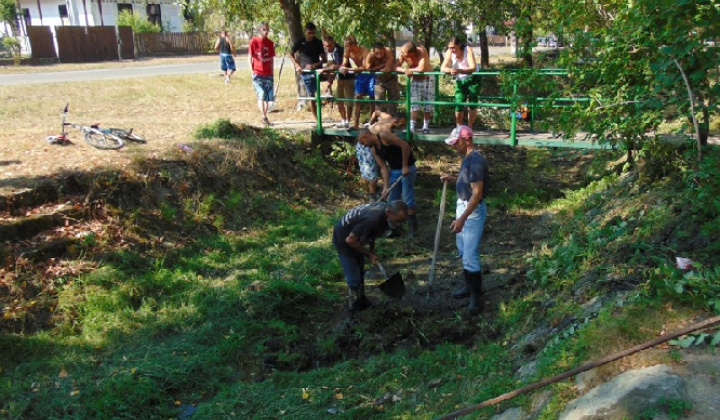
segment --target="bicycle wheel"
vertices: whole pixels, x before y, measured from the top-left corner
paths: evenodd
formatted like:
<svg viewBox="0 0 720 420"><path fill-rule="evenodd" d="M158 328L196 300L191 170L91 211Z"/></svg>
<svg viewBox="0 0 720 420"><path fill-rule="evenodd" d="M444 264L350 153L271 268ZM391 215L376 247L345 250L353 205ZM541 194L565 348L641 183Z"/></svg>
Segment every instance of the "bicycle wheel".
<svg viewBox="0 0 720 420"><path fill-rule="evenodd" d="M124 141L119 137L113 134L106 134L97 129L91 128L85 132L84 140L93 147L104 150L121 149L124 145Z"/></svg>
<svg viewBox="0 0 720 420"><path fill-rule="evenodd" d="M140 143L146 143L145 139L135 134L131 131L115 128L106 129L111 133L115 135L121 138L121 139L135 142Z"/></svg>

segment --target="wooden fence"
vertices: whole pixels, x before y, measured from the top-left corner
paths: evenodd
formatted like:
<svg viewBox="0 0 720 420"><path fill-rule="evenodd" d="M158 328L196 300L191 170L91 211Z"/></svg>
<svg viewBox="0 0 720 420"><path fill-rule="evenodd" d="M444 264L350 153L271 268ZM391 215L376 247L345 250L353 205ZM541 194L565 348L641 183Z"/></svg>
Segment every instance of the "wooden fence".
<svg viewBox="0 0 720 420"><path fill-rule="evenodd" d="M65 26L56 28L56 34L58 46L58 56L61 62L88 62L114 60L119 60L118 43L115 27L106 26L102 27L87 27Z"/></svg>
<svg viewBox="0 0 720 420"><path fill-rule="evenodd" d="M134 34L135 39L136 53L139 56L147 56L171 54L203 54L213 52L214 43L216 38L214 34L206 32L190 32L186 33L138 33Z"/></svg>
<svg viewBox="0 0 720 420"><path fill-rule="evenodd" d="M89 62L124 59L133 59L137 56L146 56L214 53L213 46L216 38L214 34L203 32L181 33L133 33L130 27L101 26L95 27L65 26L55 28L55 35L57 43L57 52L53 40L51 26L29 26L28 33L32 58L58 58L60 62Z"/></svg>
<svg viewBox="0 0 720 420"><path fill-rule="evenodd" d="M32 58L43 59L52 59L57 58L57 53L53 41L53 35L49 26L28 26L27 29L28 36L32 53Z"/></svg>

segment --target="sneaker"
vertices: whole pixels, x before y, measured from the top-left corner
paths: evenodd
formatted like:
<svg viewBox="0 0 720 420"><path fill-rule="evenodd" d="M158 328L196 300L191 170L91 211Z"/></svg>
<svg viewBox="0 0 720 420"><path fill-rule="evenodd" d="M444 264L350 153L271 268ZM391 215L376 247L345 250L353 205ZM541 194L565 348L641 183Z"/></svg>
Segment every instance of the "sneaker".
<svg viewBox="0 0 720 420"><path fill-rule="evenodd" d="M423 134L429 134L430 132L429 128L423 128L422 131Z"/></svg>
<svg viewBox="0 0 720 420"><path fill-rule="evenodd" d="M263 123L265 126L269 126L273 125L271 123L267 117L263 117Z"/></svg>
<svg viewBox="0 0 720 420"><path fill-rule="evenodd" d="M368 128L370 127L370 123L368 122L366 124L365 122L362 126L364 127L362 128Z"/></svg>
<svg viewBox="0 0 720 420"><path fill-rule="evenodd" d="M339 122L335 124L334 123L333 128L341 128L341 129L346 127L344 122Z"/></svg>
<svg viewBox="0 0 720 420"><path fill-rule="evenodd" d="M345 121L347 122L344 122L343 127L344 128L349 130L350 129L350 125L349 121Z"/></svg>

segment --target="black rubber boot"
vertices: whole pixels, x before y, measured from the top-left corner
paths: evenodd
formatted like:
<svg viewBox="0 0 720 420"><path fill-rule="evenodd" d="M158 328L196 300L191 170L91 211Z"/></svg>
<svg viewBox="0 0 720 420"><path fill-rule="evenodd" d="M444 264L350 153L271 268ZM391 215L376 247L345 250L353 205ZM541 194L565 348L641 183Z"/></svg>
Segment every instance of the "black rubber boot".
<svg viewBox="0 0 720 420"><path fill-rule="evenodd" d="M473 315L477 314L482 312L484 304L482 294L483 296L482 287L482 271L476 272L467 272L468 284L471 295L469 305L467 306L467 310L468 314Z"/></svg>
<svg viewBox="0 0 720 420"><path fill-rule="evenodd" d="M365 295L364 290L364 284L362 284L357 288L348 288L348 307L351 312L358 312L363 310L371 306L370 302Z"/></svg>
<svg viewBox="0 0 720 420"><path fill-rule="evenodd" d="M408 216L409 222L410 222L410 226L409 237L416 237L418 234L418 228L417 215L413 214Z"/></svg>
<svg viewBox="0 0 720 420"><path fill-rule="evenodd" d="M453 297L451 298L459 299L468 297L471 295L470 290L468 276L468 272L467 270L463 270L464 286L459 289L453 292L451 296Z"/></svg>

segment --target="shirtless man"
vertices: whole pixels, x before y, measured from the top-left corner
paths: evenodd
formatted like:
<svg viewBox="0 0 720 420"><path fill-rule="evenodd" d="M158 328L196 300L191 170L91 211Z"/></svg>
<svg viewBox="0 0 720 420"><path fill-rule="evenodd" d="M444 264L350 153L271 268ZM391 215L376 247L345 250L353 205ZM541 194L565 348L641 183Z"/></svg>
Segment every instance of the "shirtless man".
<svg viewBox="0 0 720 420"><path fill-rule="evenodd" d="M342 65L340 69L341 74L348 74L348 72L357 72L364 71L365 58L368 56L369 52L365 47L359 46L355 37L351 35L346 37L344 42L345 52ZM355 81L355 98L360 99L364 97L374 97L375 74L357 74ZM359 126L359 120L362 107L362 103L358 103L355 107L354 124L352 129L357 130ZM374 103L370 107L370 113L374 112Z"/></svg>
<svg viewBox="0 0 720 420"><path fill-rule="evenodd" d="M403 72L408 76L412 76L411 87L411 101L435 101L435 82L433 77L422 75L414 75L415 72L427 72L432 70L427 49L422 46L418 46L412 42L408 42L401 47L400 56L397 61L397 71ZM422 131L424 135L429 133L429 123L430 117L434 109L434 105L422 105L424 112L423 127ZM411 108L411 114L410 129L414 134L415 124L421 105L417 104L413 104ZM407 68L402 68L403 64L407 64Z"/></svg>
<svg viewBox="0 0 720 420"><path fill-rule="evenodd" d="M367 57L365 63L365 67L368 71L389 72L395 71L396 63L393 53L389 48L385 47L383 43L378 41L374 43L371 53ZM400 97L400 89L397 74L389 73L382 73L376 75L374 91L374 96L376 100L388 100L397 101ZM376 105L381 110L390 114L394 114L397 110L397 103L385 103Z"/></svg>
<svg viewBox="0 0 720 420"><path fill-rule="evenodd" d="M405 126L406 118L404 113L391 114L378 110L376 110L371 116L370 120L367 127L372 133L376 134L385 131L394 132L395 128L401 128Z"/></svg>

